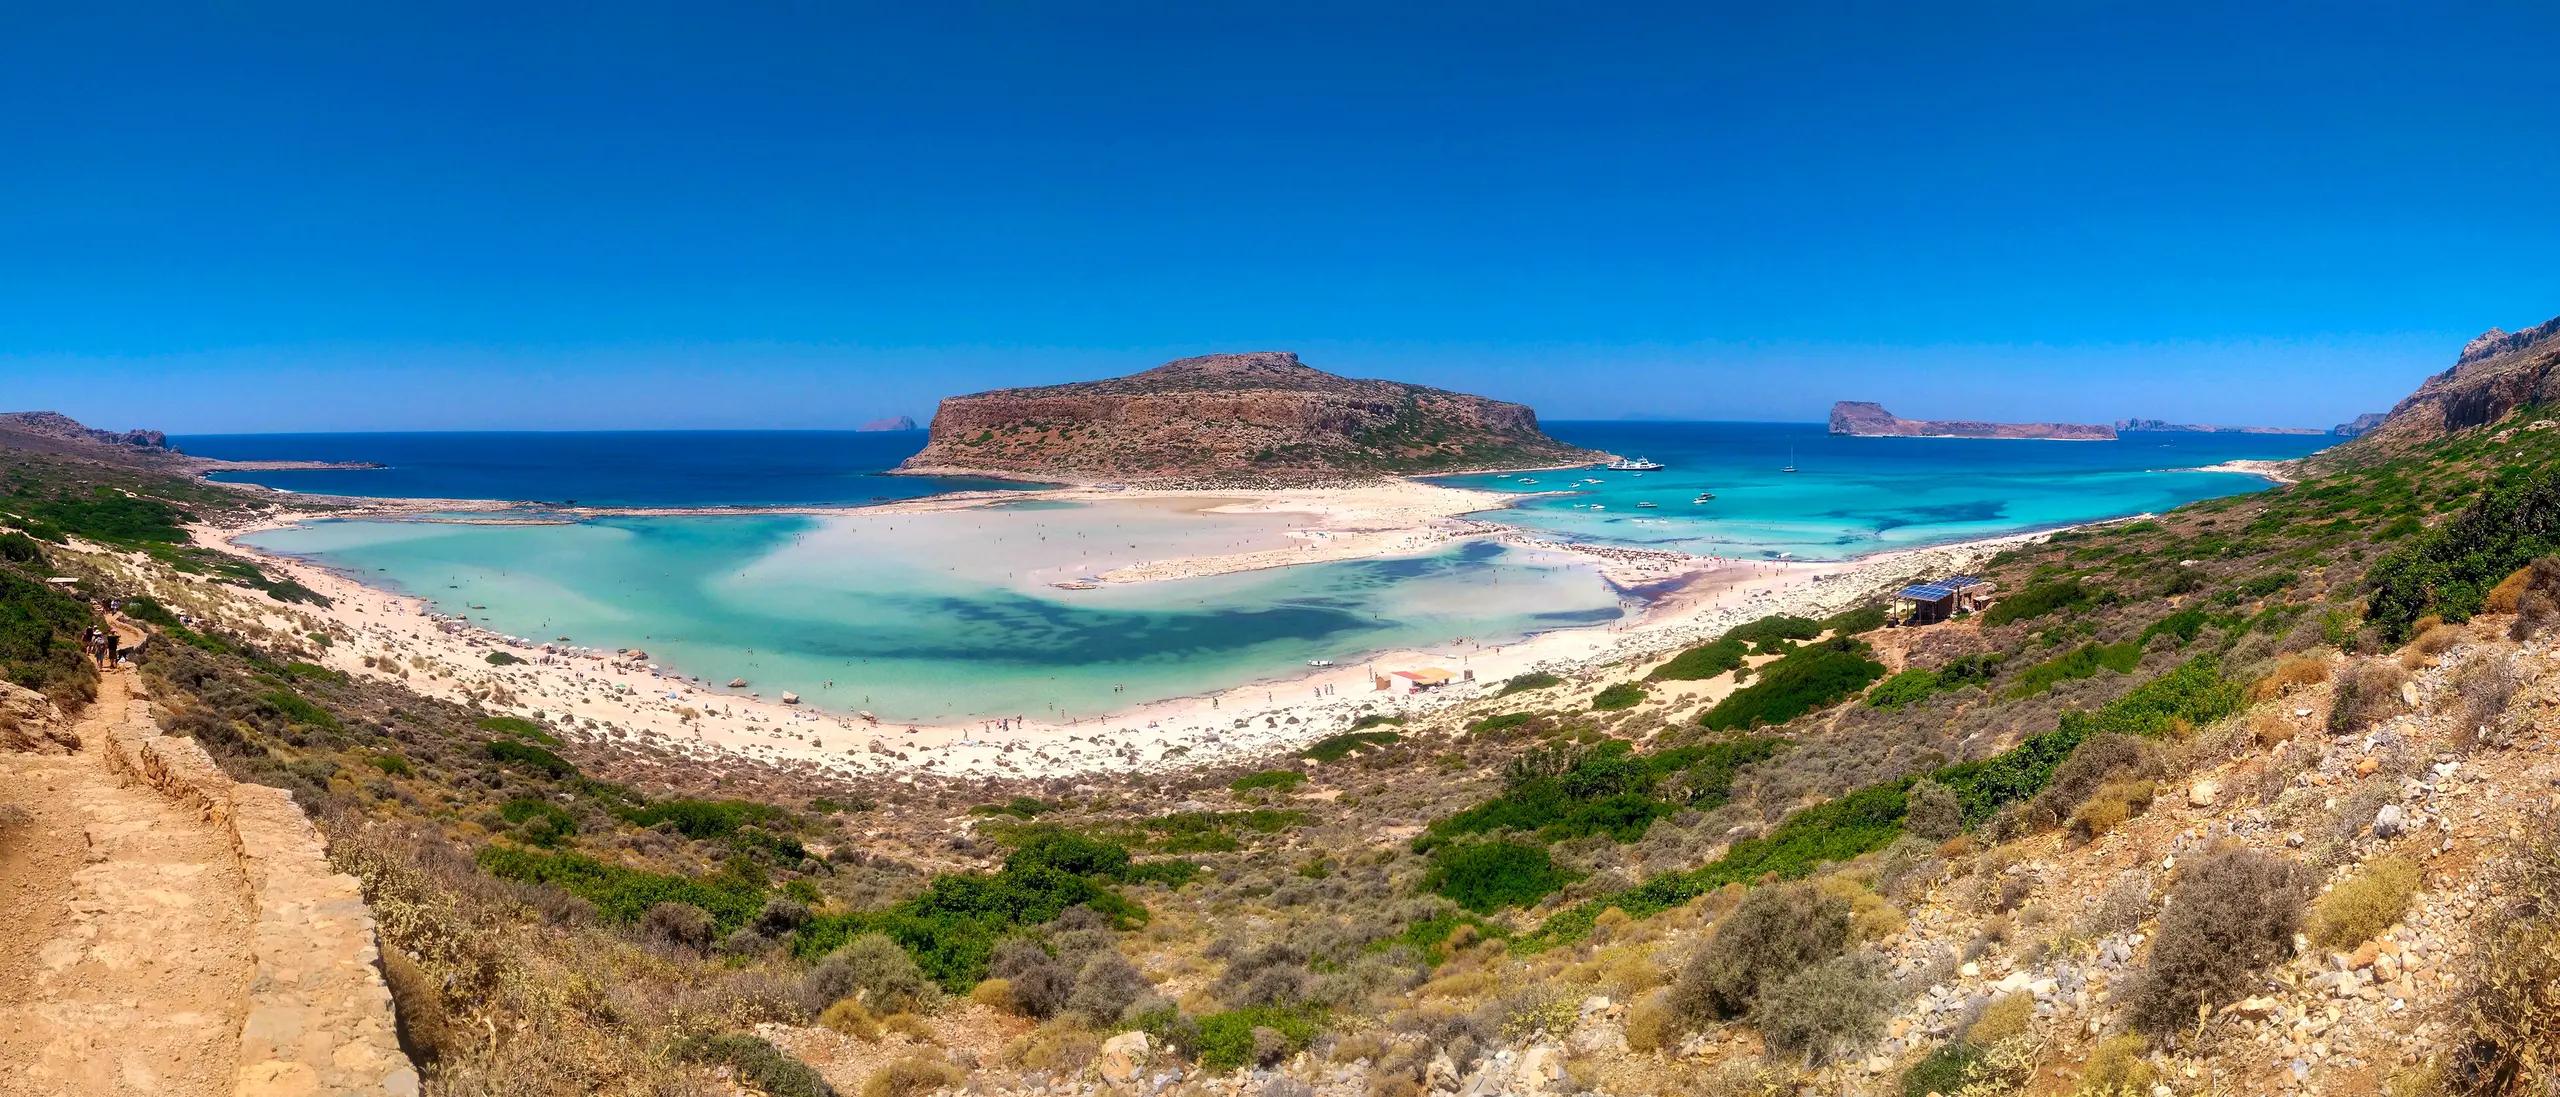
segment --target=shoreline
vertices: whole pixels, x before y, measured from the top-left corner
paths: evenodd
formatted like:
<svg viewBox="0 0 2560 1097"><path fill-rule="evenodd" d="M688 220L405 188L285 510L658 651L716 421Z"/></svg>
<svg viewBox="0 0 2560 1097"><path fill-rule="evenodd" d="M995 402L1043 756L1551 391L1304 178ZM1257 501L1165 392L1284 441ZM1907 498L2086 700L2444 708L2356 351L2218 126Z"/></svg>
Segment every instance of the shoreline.
<svg viewBox="0 0 2560 1097"><path fill-rule="evenodd" d="M433 610L425 598L377 588L317 563L239 544L238 537L313 520L433 514L453 503L410 501L325 512L284 511L222 529L199 529L207 541L265 562L333 600L330 608L287 607L328 621L348 642L331 644L322 660L342 671L410 677L410 685L519 715L542 714L580 737L642 737L683 754L722 753L842 777L918 776L1037 779L1106 771L1154 771L1271 756L1341 730L1358 714L1415 715L1491 694L1505 679L1534 670L1583 676L1703 642L1733 626L1775 612L1820 617L1928 572L1959 570L2001 548L2050 537L2057 528L1881 552L1845 562L1720 560L1673 552L1553 541L1528 530L1459 516L1508 507L1510 496L1399 480L1365 489L1300 489L1256 494L1227 491L1062 489L973 493L845 508L553 508L557 521L616 514L890 514L958 510L1036 499L1155 500L1205 513L1300 513L1326 524L1288 531L1304 543L1291 548L1147 561L1113 570L1110 582L1152 582L1325 561L1409 554L1476 537L1577 557L1593 565L1634 612L1610 624L1556 628L1496 645L1456 643L1375 652L1343 666L1301 668L1073 719L926 721L865 720L858 712L725 692L710 681L646 662L647 656L507 637ZM1474 680L1425 694L1374 690L1369 671L1445 666ZM522 663L490 666L492 652L507 652Z"/></svg>

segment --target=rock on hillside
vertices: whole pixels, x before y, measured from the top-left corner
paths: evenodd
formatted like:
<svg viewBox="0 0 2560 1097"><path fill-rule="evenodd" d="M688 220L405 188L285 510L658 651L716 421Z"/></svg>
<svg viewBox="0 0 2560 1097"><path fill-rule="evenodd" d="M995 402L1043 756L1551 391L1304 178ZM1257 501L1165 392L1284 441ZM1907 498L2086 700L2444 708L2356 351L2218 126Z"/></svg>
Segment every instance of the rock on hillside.
<svg viewBox="0 0 2560 1097"><path fill-rule="evenodd" d="M2342 453L2394 451L2499 420L2522 405L2560 402L2560 317L2512 334L2495 328L2468 342L2453 367L2430 378Z"/></svg>
<svg viewBox="0 0 2560 1097"><path fill-rule="evenodd" d="M2117 437L2115 427L2099 424L2038 423L2000 423L1960 420L1916 420L1899 418L1878 403L1859 401L1838 401L1832 408L1828 430L1835 435L1870 437L1922 437L2073 440L2110 440Z"/></svg>
<svg viewBox="0 0 2560 1097"><path fill-rule="evenodd" d="M901 470L916 473L956 472L1075 482L1122 481L1183 485L1302 484L1397 475L1549 466L1590 461L1602 456L1549 438L1527 406L1399 382L1345 378L1303 365L1293 352L1255 352L1186 358L1126 377L1042 387L1000 390L945 399L933 419L928 445Z"/></svg>

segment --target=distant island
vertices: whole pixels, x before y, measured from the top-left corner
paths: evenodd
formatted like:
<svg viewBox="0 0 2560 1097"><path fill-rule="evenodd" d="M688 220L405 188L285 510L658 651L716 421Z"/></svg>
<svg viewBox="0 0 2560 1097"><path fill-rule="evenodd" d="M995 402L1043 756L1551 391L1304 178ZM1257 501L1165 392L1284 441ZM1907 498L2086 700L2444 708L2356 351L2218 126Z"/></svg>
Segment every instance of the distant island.
<svg viewBox="0 0 2560 1097"><path fill-rule="evenodd" d="M2101 424L2037 423L2000 423L1964 420L1916 420L1899 418L1876 402L1842 401L1833 404L1829 422L1829 433L1843 436L2059 440L2111 440L2117 437L2116 427Z"/></svg>
<svg viewBox="0 0 2560 1097"><path fill-rule="evenodd" d="M918 429L918 424L910 417L902 414L892 417L871 420L860 425L855 430L862 432L880 432L909 431Z"/></svg>
<svg viewBox="0 0 2560 1097"><path fill-rule="evenodd" d="M1409 475L1544 467L1597 461L1606 455L1562 443L1541 431L1534 411L1523 405L1399 382L1341 377L1304 365L1293 352L1266 351L1189 357L1124 377L1049 386L999 390L944 399L933 418L926 447L898 470L918 474L971 474L1046 481L1121 482L1170 486L1309 485Z"/></svg>
<svg viewBox="0 0 2560 1097"><path fill-rule="evenodd" d="M2197 433L2314 436L2341 432L2309 428L2261 426L2241 426L2175 423L2157 419L2131 418L2116 421L2115 428L2119 431L2163 433Z"/></svg>

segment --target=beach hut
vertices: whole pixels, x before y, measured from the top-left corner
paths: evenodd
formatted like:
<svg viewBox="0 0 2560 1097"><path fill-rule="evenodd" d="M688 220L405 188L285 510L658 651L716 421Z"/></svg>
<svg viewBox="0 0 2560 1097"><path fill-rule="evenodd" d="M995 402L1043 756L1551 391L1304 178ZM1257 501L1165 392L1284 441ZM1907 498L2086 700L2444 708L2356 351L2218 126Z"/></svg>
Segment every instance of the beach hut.
<svg viewBox="0 0 2560 1097"><path fill-rule="evenodd" d="M1416 692L1440 688L1449 684L1455 677L1455 673L1443 668L1427 667L1414 670L1393 672L1396 676L1409 680L1409 691Z"/></svg>
<svg viewBox="0 0 2560 1097"><path fill-rule="evenodd" d="M1891 616L1895 623L1905 625L1924 625L1946 620L1960 613L1977 612L1989 604L1994 584L1980 577L1959 575L1928 582L1909 585L1894 594Z"/></svg>

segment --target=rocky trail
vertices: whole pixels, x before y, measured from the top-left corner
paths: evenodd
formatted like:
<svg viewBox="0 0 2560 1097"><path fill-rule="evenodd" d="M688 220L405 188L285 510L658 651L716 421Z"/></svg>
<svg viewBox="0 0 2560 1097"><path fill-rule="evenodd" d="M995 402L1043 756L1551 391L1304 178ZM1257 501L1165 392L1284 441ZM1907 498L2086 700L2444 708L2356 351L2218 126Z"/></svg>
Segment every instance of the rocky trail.
<svg viewBox="0 0 2560 1097"><path fill-rule="evenodd" d="M106 729L131 706L128 669L104 676L99 697L78 725L84 748L70 755L0 754L0 805L16 808L0 833L0 925L12 928L0 937L0 1094L231 1093L252 968L248 887L224 832L199 814L113 772L105 756Z"/></svg>

